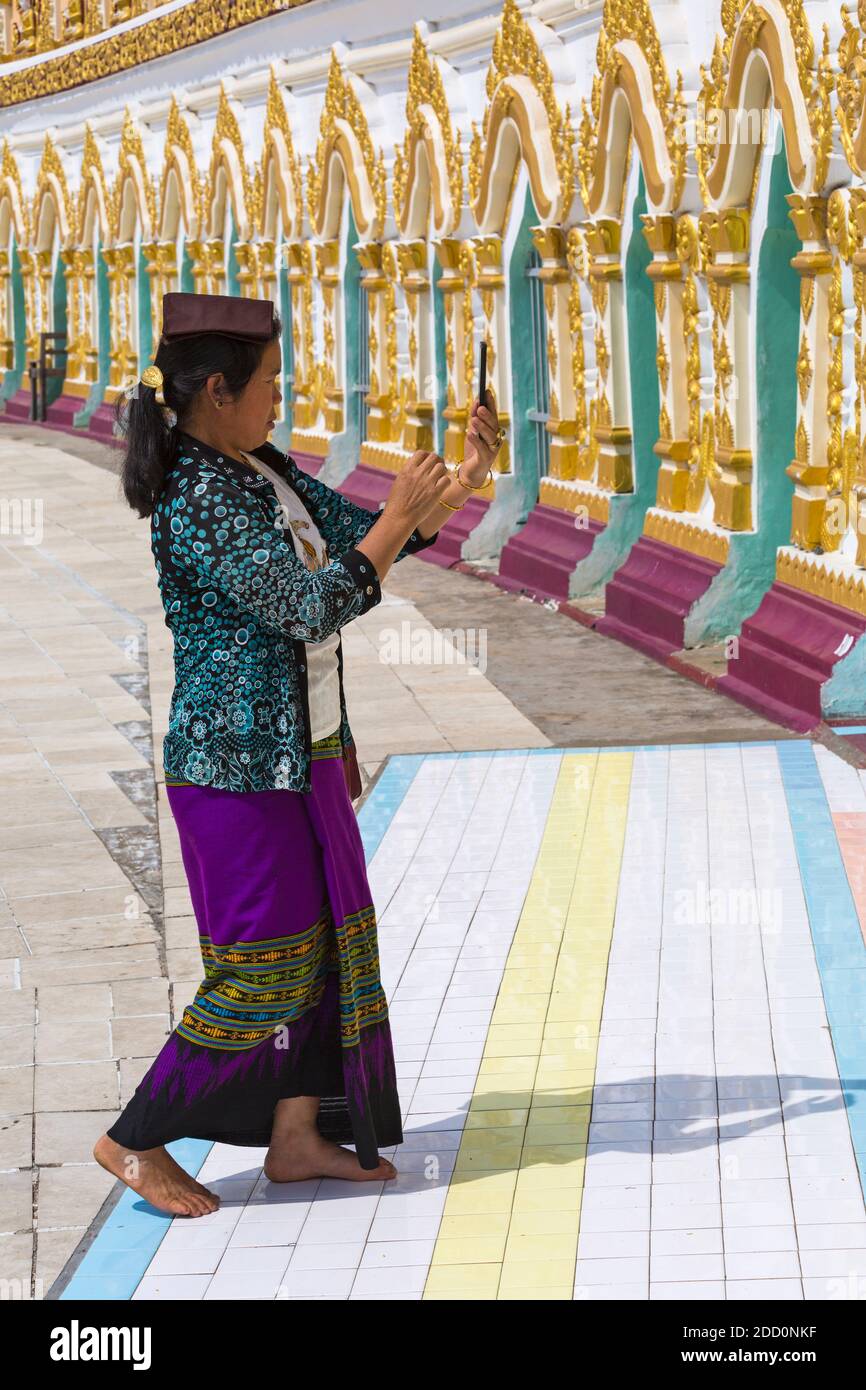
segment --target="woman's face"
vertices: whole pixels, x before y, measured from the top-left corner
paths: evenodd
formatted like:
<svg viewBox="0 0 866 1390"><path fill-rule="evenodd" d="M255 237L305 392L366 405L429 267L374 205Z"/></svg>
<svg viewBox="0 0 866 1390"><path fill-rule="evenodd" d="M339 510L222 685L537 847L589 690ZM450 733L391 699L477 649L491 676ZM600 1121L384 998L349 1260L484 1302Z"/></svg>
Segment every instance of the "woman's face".
<svg viewBox="0 0 866 1390"><path fill-rule="evenodd" d="M262 445L274 427L279 406L282 399L279 383L281 371L281 349L279 340L275 339L266 345L257 369L241 393L233 399L214 393L225 402L218 412L221 417L220 424L238 448L249 451Z"/></svg>

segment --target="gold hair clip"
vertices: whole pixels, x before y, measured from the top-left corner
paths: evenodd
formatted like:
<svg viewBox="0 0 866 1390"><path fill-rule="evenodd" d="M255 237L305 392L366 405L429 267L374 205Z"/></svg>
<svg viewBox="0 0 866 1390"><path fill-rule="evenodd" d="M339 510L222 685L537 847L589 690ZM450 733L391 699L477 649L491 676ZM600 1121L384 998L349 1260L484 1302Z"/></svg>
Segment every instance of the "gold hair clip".
<svg viewBox="0 0 866 1390"><path fill-rule="evenodd" d="M163 375L160 369L155 365L150 365L144 369L140 376L141 383L158 391L163 387Z"/></svg>

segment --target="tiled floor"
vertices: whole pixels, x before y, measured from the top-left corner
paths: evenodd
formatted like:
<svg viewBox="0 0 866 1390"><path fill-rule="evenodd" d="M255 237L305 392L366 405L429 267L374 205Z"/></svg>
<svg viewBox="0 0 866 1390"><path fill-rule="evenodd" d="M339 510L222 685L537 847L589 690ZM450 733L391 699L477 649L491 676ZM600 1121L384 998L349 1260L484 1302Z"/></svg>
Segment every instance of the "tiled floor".
<svg viewBox="0 0 866 1390"><path fill-rule="evenodd" d="M261 1176L262 1153L188 1141L171 1147L188 1168L224 1195L219 1213L192 1221L163 1218L125 1191L60 1296L64 1298L166 1299L841 1299L866 1297L866 1107L866 951L859 865L866 861L866 776L805 739L758 743L503 751L392 757L360 811L405 1114L398 1178L390 1183L269 1185Z"/></svg>

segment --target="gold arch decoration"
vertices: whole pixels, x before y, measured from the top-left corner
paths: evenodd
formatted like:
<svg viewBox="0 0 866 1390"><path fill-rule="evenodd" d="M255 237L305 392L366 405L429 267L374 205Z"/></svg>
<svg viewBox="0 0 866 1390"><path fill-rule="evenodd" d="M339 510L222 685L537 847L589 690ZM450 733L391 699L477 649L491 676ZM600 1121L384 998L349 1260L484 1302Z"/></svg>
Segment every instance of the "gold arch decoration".
<svg viewBox="0 0 866 1390"><path fill-rule="evenodd" d="M222 82L213 136L211 157L205 191L205 213L211 237L222 237L223 225L217 225L217 181L221 167L226 174L226 185L231 201L239 242L249 242L258 223L261 191L260 170L252 175L247 164L243 138L237 111Z"/></svg>
<svg viewBox="0 0 866 1390"><path fill-rule="evenodd" d="M172 96L166 129L163 164L159 193L159 226L162 237L167 235L166 221L169 181L173 172L177 184L180 209L187 237L193 239L199 235L203 218L204 182L198 169L192 137L188 124L174 96Z"/></svg>
<svg viewBox="0 0 866 1390"><path fill-rule="evenodd" d="M32 225L34 237L38 239L43 204L46 197L51 197L55 208L59 230L60 246L69 246L75 234L76 226L73 204L61 156L50 135L46 132L33 201ZM36 247L38 251L44 248Z"/></svg>
<svg viewBox="0 0 866 1390"><path fill-rule="evenodd" d="M16 352L11 320L11 286L12 258L10 254L10 230L17 249L24 283L26 309L33 311L34 257L29 249L30 239L29 209L23 191L20 172L7 140L4 139L0 169L0 270L0 372L14 368ZM32 326L28 318L26 344L28 357L32 356L35 345Z"/></svg>
<svg viewBox="0 0 866 1390"><path fill-rule="evenodd" d="M261 210L261 234L272 239L276 229L267 224L269 209L264 201L269 177L272 171L281 212L284 236L292 239L301 235L303 214L303 197L301 164L295 151L289 116L284 96L271 67L263 137L261 168L262 205Z"/></svg>
<svg viewBox="0 0 866 1390"><path fill-rule="evenodd" d="M823 47L818 58L802 0L778 0L785 15L787 33L780 30L774 13L751 0L724 0L722 7L723 38L717 36L709 69L702 68L696 148L698 174L704 201L717 207L745 206L750 200L761 142L742 140L739 125L756 110L765 111L770 98L781 116L790 179L796 192L806 195L820 191L826 181L832 144L833 123L830 95L833 88L828 29L825 24ZM792 44L796 60L796 78L785 58L785 49ZM756 53L764 62L755 63Z"/></svg>
<svg viewBox="0 0 866 1390"><path fill-rule="evenodd" d="M500 233L506 220L514 171L521 155L525 161L536 208L543 223L557 224L566 219L574 195L575 175L570 107L561 110L556 95L554 77L538 32L547 30L552 48L559 44L558 36L539 21L526 19L513 0L505 0L486 78L487 105L481 128L473 120L468 175L470 200L477 225L483 234ZM510 123L516 130L518 139L512 139L503 162L500 147Z"/></svg>
<svg viewBox="0 0 866 1390"><path fill-rule="evenodd" d="M596 53L596 70L589 104L584 100L578 143L578 175L584 203L591 216L615 216L622 199L622 188L628 165L628 133L634 133L649 201L655 214L674 212L680 202L686 171L685 113L680 72L673 90L648 0L606 0ZM623 120L623 101L628 113L628 127Z"/></svg>
<svg viewBox="0 0 866 1390"><path fill-rule="evenodd" d="M107 183L100 148L89 121L86 125L78 196L76 233L79 244L83 244L87 234L86 224L89 194L93 192L101 239L105 244L110 240L113 230L112 193Z"/></svg>
<svg viewBox="0 0 866 1390"><path fill-rule="evenodd" d="M150 240L154 233L157 215L156 195L152 179L149 173L141 128L128 107L124 114L118 158L118 166L112 199L113 234L116 240L123 236L121 225L124 192L127 181L131 183L143 239Z"/></svg>
<svg viewBox="0 0 866 1390"><path fill-rule="evenodd" d="M382 236L386 215L386 180L383 152L375 153L366 115L354 85L358 79L352 74L344 73L335 52L332 50L315 159L308 162L307 194L310 219L316 235L327 240L336 236L339 224L341 180L338 169L348 184L358 235L365 240L375 240Z"/></svg>
<svg viewBox="0 0 866 1390"><path fill-rule="evenodd" d="M838 99L837 114L841 143L850 167L861 177L866 169L866 0L860 0L857 6L858 24L852 22L848 9L844 5L841 11L843 33L838 50L838 69L836 85Z"/></svg>
<svg viewBox="0 0 866 1390"><path fill-rule="evenodd" d="M19 248L28 246L30 242L30 221L28 204L24 194L20 170L7 140L4 138L2 156L0 164L0 203L5 198L9 200L16 240Z"/></svg>
<svg viewBox="0 0 866 1390"><path fill-rule="evenodd" d="M439 60L430 54L416 24L407 81L406 121L407 129L403 145L396 145L392 180L395 217L400 231L404 236L425 235L429 211L429 198L432 194L434 236L450 235L459 221L463 194L463 170L459 142L455 137ZM416 215L413 210L421 174L422 147L426 154L430 193Z"/></svg>

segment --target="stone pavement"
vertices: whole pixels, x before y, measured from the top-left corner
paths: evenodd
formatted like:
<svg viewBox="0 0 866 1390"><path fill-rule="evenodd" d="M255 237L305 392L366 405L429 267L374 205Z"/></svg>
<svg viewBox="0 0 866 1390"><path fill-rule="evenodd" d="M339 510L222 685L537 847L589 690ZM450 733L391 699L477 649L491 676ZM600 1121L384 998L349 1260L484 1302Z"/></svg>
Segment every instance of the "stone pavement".
<svg viewBox="0 0 866 1390"><path fill-rule="evenodd" d="M109 449L37 427L0 425L0 498L41 501L41 535L0 534L0 984L4 1005L0 1097L3 1180L0 1275L31 1297L90 1289L90 1297L216 1297L240 1275L254 1297L296 1296L319 1269L322 1296L470 1296L537 1296L548 1268L558 1298L627 1285L633 1297L666 1296L662 1285L732 1286L751 1278L781 1280L789 1297L819 1297L809 1278L859 1279L864 1242L857 1162L865 1145L839 1087L865 1057L852 1008L862 1003L863 838L866 807L860 775L847 763L561 616L474 579L409 557L386 576L383 603L344 631L347 695L366 791L359 811L380 923L383 961L407 1110L399 1187L385 1192L273 1191L252 1153L187 1143L182 1160L221 1180L225 1207L187 1246L171 1223L123 1198L91 1158L91 1145L124 1104L201 979L197 935L159 766L171 679L171 658L146 528L122 502ZM774 922L747 920L720 944L695 905L710 881L731 898L750 885L768 891ZM680 1158L706 1233L690 1244L659 1217L661 1169ZM742 1248L725 1213L724 1179L778 1185L749 1193L749 1223L776 1232L760 1249ZM806 1208L816 1182L833 1186L832 1250L854 1250L843 1273L810 1257L818 1223ZM734 1174L720 1170L719 1125L744 1100L745 1124ZM681 873L685 918L671 921L665 894ZM481 634L483 660L460 660L465 635ZM746 1048L736 1045L744 1000L752 1025ZM821 813L823 840L797 821ZM834 878L811 857L817 844L831 858ZM432 1154L438 1180L418 1174ZM792 1212L783 1205L778 1184L789 1184Z"/></svg>

